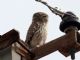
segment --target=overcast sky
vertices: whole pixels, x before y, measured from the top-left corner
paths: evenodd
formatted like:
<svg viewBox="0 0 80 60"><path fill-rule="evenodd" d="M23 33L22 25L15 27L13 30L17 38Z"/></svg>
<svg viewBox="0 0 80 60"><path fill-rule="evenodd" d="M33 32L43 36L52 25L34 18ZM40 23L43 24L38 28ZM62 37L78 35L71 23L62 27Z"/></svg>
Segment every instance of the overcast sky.
<svg viewBox="0 0 80 60"><path fill-rule="evenodd" d="M0 25L0 34L2 35L7 32L11 30L12 29L17 29L15 30L19 31L20 34L20 38L25 41L26 34L29 27L31 23L33 14L37 12L43 12L47 13L49 17L48 28L48 37L46 42L48 42L65 34L59 30L59 25L61 21L61 18L58 16L52 13L47 7L42 4L37 2L34 0L0 0L0 22L1 20ZM66 12L67 11L71 11L75 13L79 18L80 16L80 0L44 0L48 2L48 4L52 6L53 7L58 7L62 11ZM65 57L57 51L47 56L40 59L41 60L71 60L70 57L65 58L67 57ZM76 53L76 60L79 60L80 58L80 52Z"/></svg>

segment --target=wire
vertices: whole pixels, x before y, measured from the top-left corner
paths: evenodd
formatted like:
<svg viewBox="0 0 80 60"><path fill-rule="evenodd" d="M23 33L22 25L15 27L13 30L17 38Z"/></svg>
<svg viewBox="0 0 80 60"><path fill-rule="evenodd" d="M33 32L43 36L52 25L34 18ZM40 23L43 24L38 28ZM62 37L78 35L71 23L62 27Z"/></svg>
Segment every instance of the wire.
<svg viewBox="0 0 80 60"><path fill-rule="evenodd" d="M40 2L48 7L52 12L53 13L60 16L61 17L62 17L66 14L76 18L79 18L75 16L67 13L65 13L61 11L57 10L57 9L50 6L45 2L40 0L36 0L34 1Z"/></svg>

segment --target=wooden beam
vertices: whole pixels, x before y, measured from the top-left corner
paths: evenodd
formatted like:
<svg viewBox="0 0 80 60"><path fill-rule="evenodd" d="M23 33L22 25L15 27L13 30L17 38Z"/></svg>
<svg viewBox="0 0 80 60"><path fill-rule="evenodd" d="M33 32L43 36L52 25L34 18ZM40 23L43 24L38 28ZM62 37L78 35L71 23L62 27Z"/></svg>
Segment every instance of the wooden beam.
<svg viewBox="0 0 80 60"><path fill-rule="evenodd" d="M33 56L32 58L33 55L29 49L26 45L24 41L20 40L19 41L15 43L15 49L16 53L18 53L21 57L22 55L22 60L33 60Z"/></svg>
<svg viewBox="0 0 80 60"><path fill-rule="evenodd" d="M46 44L40 47L38 47L32 50L32 51L35 55L35 59L38 59L47 55L53 52L62 48L62 47L71 46L75 43L75 33L76 32L72 31L68 33L67 34L60 37L54 40L53 40Z"/></svg>
<svg viewBox="0 0 80 60"><path fill-rule="evenodd" d="M32 54L29 49L26 45L25 42L24 42L21 40L19 40L19 41L15 43L16 50L15 48L15 50L16 52L24 57L27 55L28 56L32 55Z"/></svg>
<svg viewBox="0 0 80 60"><path fill-rule="evenodd" d="M0 50L1 50L8 47L12 45L12 43L17 42L15 41L21 40L19 38L19 34L16 30L12 29L12 30L6 33L0 37Z"/></svg>

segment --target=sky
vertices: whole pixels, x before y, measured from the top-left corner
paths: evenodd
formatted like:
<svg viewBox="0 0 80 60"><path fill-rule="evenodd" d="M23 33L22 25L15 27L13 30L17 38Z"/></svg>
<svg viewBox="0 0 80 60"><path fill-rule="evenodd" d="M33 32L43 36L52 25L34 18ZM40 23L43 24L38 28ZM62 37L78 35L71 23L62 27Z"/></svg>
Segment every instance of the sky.
<svg viewBox="0 0 80 60"><path fill-rule="evenodd" d="M64 33L59 30L59 26L61 21L61 18L58 16L54 14L44 5L40 3L35 1L36 0L0 0L0 22L1 20L0 25L0 35L2 35L11 30L14 29L18 31L20 35L20 37L24 42L26 37L27 31L32 21L32 17L34 13L39 12L44 12L48 14L49 18L48 21L49 19L48 24L48 36L46 42L46 43L61 36L65 34L66 33ZM79 13L80 9L80 5L79 7L80 3L80 0L46 0L44 1L48 2L49 5L53 7L58 7L59 9L60 10L64 12L68 11L72 11L74 13L79 17L80 15L80 11ZM57 51L53 53L52 53L47 56L44 57L38 60L54 60L52 59L59 60L71 60L70 57L65 57L60 53ZM80 52L76 53L76 60L79 60L80 59L79 55L80 57Z"/></svg>

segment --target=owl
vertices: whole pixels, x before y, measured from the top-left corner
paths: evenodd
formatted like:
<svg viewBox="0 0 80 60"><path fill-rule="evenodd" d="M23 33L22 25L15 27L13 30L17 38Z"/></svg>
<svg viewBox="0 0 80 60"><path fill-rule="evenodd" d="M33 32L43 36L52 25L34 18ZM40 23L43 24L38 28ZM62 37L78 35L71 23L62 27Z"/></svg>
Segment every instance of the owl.
<svg viewBox="0 0 80 60"><path fill-rule="evenodd" d="M25 42L28 46L28 47L32 49L36 47L39 47L44 44L47 37L47 27L48 19L48 15L46 13L42 12L36 12L38 13L34 13L33 16L32 22L27 33L26 39Z"/></svg>

